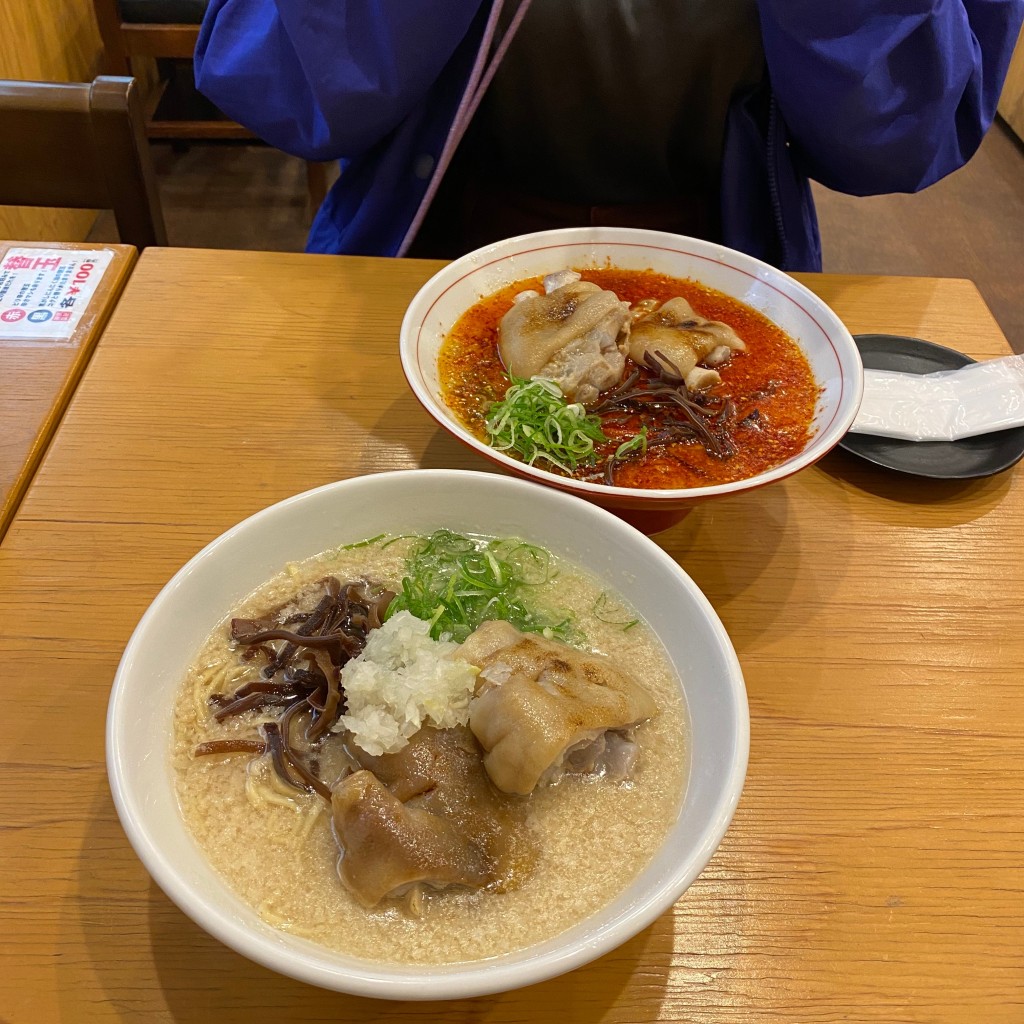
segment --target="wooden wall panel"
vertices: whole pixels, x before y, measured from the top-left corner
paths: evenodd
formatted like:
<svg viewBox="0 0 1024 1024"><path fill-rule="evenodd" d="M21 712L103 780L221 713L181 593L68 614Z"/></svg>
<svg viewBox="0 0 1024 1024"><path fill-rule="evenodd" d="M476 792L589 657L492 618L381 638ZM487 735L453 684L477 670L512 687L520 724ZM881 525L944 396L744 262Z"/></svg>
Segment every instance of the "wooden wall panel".
<svg viewBox="0 0 1024 1024"><path fill-rule="evenodd" d="M89 81L100 71L101 45L90 0L0 0L0 78L49 81ZM95 211L61 210L0 206L0 239L76 241L85 238L95 218Z"/></svg>
<svg viewBox="0 0 1024 1024"><path fill-rule="evenodd" d="M1024 29L1022 29L1011 63L998 108L1000 114L1013 130L1018 137L1024 140Z"/></svg>

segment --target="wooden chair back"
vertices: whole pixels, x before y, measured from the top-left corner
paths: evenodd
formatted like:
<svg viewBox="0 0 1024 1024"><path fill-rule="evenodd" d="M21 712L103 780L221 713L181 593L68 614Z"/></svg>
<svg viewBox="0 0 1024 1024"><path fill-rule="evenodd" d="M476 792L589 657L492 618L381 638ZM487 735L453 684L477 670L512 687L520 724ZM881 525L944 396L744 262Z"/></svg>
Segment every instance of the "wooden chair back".
<svg viewBox="0 0 1024 1024"><path fill-rule="evenodd" d="M112 75L133 75L132 58L192 60L200 29L200 24L176 24L149 22L133 22L124 20L118 0L93 0L94 11L104 48L104 73ZM167 69L158 67L143 99L147 137L151 139L196 140L254 139L252 133L242 126L223 117L198 116L197 112L166 114L161 105L169 85Z"/></svg>
<svg viewBox="0 0 1024 1024"><path fill-rule="evenodd" d="M119 0L93 0L94 11L104 48L104 70L111 75L132 75L131 58L149 58L192 59L200 30L199 23L165 23L124 20ZM165 140L255 140L255 135L243 126L224 117L196 117L190 114L169 116L163 112L161 102L168 85L167 78L158 76L143 99L145 129L147 138ZM318 209L326 194L328 186L327 164L306 162L307 186L312 210Z"/></svg>
<svg viewBox="0 0 1024 1024"><path fill-rule="evenodd" d="M93 0L93 8L103 44L107 73L117 75L131 74L130 57L135 56L162 58L191 59L198 40L200 25L124 21L117 0Z"/></svg>
<svg viewBox="0 0 1024 1024"><path fill-rule="evenodd" d="M0 139L9 140L0 146L0 205L112 209L122 242L141 248L168 243L135 80L130 78L100 76L91 83L46 83L0 80Z"/></svg>

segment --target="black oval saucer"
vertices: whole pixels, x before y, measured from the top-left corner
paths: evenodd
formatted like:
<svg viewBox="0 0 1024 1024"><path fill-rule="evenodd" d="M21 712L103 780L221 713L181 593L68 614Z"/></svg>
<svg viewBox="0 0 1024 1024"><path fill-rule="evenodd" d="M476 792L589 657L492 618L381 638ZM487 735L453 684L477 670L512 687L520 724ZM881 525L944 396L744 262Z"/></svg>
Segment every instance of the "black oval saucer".
<svg viewBox="0 0 1024 1024"><path fill-rule="evenodd" d="M874 464L904 473L937 479L966 479L988 476L1008 469L1024 457L1024 426L955 441L918 442L849 433L839 442L839 447ZM956 369L975 361L960 352L915 338L878 334L854 335L865 368L920 374Z"/></svg>

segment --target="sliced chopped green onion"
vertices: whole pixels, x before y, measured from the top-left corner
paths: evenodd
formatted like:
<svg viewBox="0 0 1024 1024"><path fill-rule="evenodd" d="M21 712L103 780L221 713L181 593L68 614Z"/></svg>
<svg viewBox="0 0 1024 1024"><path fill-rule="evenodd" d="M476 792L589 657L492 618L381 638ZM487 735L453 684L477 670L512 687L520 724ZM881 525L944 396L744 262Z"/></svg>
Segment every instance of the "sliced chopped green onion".
<svg viewBox="0 0 1024 1024"><path fill-rule="evenodd" d="M371 538L357 542L340 546L338 550L341 551L352 550L369 546L377 543L383 540L388 535L382 533ZM388 542L393 544L393 540Z"/></svg>
<svg viewBox="0 0 1024 1024"><path fill-rule="evenodd" d="M647 448L647 428L645 424L641 428L640 432L631 439L618 447L613 455L613 459L620 459L631 453L638 451L642 454L646 454Z"/></svg>
<svg viewBox="0 0 1024 1024"><path fill-rule="evenodd" d="M570 616L539 607L529 599L528 588L548 582L554 577L551 554L544 549L512 539L485 540L464 536L448 530L440 530L416 544L408 559L401 589L388 608L387 616L403 609L431 624L431 636L461 642L483 622L492 619L505 619L523 632L532 632L578 644L580 637Z"/></svg>
<svg viewBox="0 0 1024 1024"><path fill-rule="evenodd" d="M620 625L624 632L638 624L640 620L635 617L631 617L632 611L611 597L607 591L603 591L596 600L593 609L593 615L603 622L614 625Z"/></svg>
<svg viewBox="0 0 1024 1024"><path fill-rule="evenodd" d="M400 534L402 535L397 535L389 539L385 543L381 545L381 551L396 543L402 540L416 537L418 535L412 534Z"/></svg>
<svg viewBox="0 0 1024 1024"><path fill-rule="evenodd" d="M538 377L527 380L512 377L512 386L507 390L504 400L493 405L485 422L490 444L496 451L515 452L528 466L543 461L566 475L572 475L580 465L593 466L597 460L596 445L609 443L611 439L604 433L600 417L587 412L582 404L568 402L556 381ZM647 454L647 429L645 425L636 436L622 443L607 460L608 483L614 465L634 453Z"/></svg>
<svg viewBox="0 0 1024 1024"><path fill-rule="evenodd" d="M552 563L552 555L544 548L518 540L495 540L492 549L497 558L512 565L519 576L523 585L536 586L553 581L557 575L557 570Z"/></svg>
<svg viewBox="0 0 1024 1024"><path fill-rule="evenodd" d="M587 413L583 405L568 402L557 382L537 377L527 381L513 377L513 383L502 400L492 406L485 422L491 446L500 451L515 451L530 466L542 459L568 475L581 463L592 464L595 459L595 443L607 442L599 417Z"/></svg>

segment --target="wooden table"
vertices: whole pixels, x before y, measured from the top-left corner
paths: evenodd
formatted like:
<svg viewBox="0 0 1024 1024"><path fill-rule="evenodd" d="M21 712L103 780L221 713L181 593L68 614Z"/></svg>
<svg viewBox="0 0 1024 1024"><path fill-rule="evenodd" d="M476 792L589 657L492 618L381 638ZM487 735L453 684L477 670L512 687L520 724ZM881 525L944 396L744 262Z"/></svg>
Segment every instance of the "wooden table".
<svg viewBox="0 0 1024 1024"><path fill-rule="evenodd" d="M126 281L137 255L135 247L126 245L0 241L0 265L8 248L79 250L112 250L113 259L79 326L67 342L40 341L30 342L5 337L4 323L0 323L0 540L4 536L39 464Z"/></svg>
<svg viewBox="0 0 1024 1024"><path fill-rule="evenodd" d="M132 853L115 816L104 773L103 728L109 685L130 630L161 586L189 556L242 517L294 492L352 474L414 466L487 468L434 427L403 385L395 341L405 305L437 263L156 249L144 253L0 553L0 662L10 699L1 722L4 971L0 975L0 1019L11 1024L66 1022L560 1021L825 1022L1019 1022L1024 1019L1024 723L1021 524L1024 519L1024 476L1019 470L974 483L936 483L890 475L838 453L783 484L702 507L658 540L690 572L720 612L744 665L752 714L751 767L735 821L707 870L672 911L616 952L567 976L521 992L445 1006L379 1003L310 989L248 962L211 939L161 895ZM809 277L804 280L838 310L853 331L891 331L929 338L986 358L1006 353L1006 343L971 283L951 280Z"/></svg>

